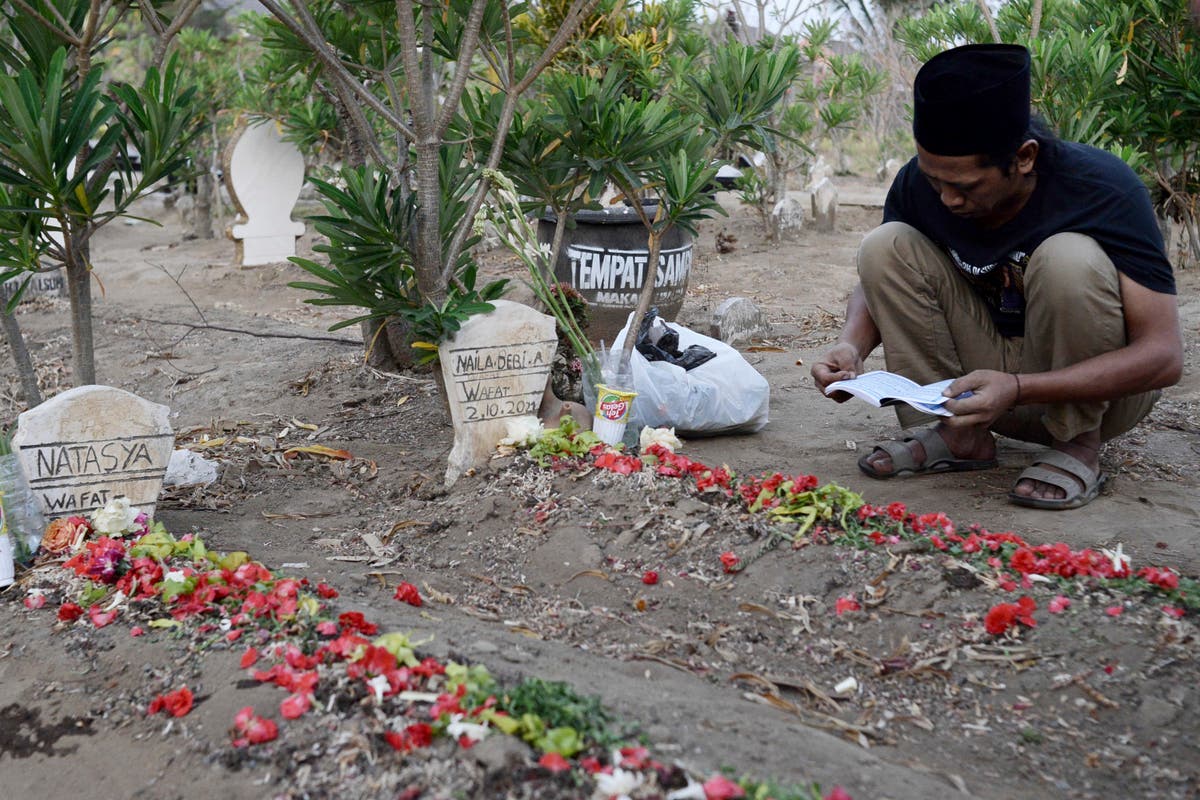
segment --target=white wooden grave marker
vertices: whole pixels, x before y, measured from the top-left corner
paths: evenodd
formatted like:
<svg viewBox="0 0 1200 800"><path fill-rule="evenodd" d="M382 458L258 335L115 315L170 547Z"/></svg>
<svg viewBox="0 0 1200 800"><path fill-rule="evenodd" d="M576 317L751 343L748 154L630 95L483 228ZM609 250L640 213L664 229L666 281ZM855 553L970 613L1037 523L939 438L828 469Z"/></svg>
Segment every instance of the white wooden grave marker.
<svg viewBox="0 0 1200 800"><path fill-rule="evenodd" d="M274 121L269 120L243 129L232 144L226 162L226 179L231 198L245 222L231 226L228 233L237 243L237 259L242 266L260 265L285 261L295 254L295 239L305 231L304 223L291 220L291 213L299 196L304 178L304 162L301 154L294 144L284 141Z"/></svg>
<svg viewBox="0 0 1200 800"><path fill-rule="evenodd" d="M438 349L455 432L455 441L448 460L445 484L451 485L467 470L485 462L498 443L506 434L506 422L512 418L537 415L557 343L554 318L515 302L496 299L494 312L473 317L463 324L453 340L445 342Z"/></svg>
<svg viewBox="0 0 1200 800"><path fill-rule="evenodd" d="M175 440L168 419L170 409L114 387L92 385L70 389L19 415L17 432L12 443L34 493L40 498L44 512L50 518L74 515L88 515L116 497L126 496L132 505L152 516Z"/></svg>

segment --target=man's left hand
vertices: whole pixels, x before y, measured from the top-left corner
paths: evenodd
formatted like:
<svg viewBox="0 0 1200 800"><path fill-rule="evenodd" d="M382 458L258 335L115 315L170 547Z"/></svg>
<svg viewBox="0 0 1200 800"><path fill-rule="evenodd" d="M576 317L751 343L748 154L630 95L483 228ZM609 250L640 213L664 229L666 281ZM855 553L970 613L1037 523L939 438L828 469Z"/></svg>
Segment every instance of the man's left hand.
<svg viewBox="0 0 1200 800"><path fill-rule="evenodd" d="M988 427L997 419L1013 408L1017 403L1019 392L1018 378L1014 374L990 370L976 370L954 381L943 394L956 399L949 400L944 407L955 416L943 420L946 424L953 427Z"/></svg>

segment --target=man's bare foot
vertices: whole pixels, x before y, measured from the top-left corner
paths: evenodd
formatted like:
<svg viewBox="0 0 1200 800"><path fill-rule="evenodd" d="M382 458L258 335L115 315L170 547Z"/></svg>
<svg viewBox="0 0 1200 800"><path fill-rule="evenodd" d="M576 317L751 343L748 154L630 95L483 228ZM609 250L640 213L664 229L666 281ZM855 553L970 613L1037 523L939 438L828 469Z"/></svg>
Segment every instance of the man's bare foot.
<svg viewBox="0 0 1200 800"><path fill-rule="evenodd" d="M945 425L939 424L932 429L944 442L955 458L979 461L987 461L995 458L996 448L994 437L986 428L951 428ZM877 449L864 460L879 477L890 475L893 471L892 457L884 449ZM927 456L924 445L917 439L909 439L904 443L911 453L914 464L923 465Z"/></svg>
<svg viewBox="0 0 1200 800"><path fill-rule="evenodd" d="M1069 441L1054 441L1052 448L1075 458L1095 472L1099 472L1099 453L1101 445L1099 430L1082 434ZM1053 500L1062 499L1067 496L1066 491L1060 487L1032 479L1022 478L1013 487L1011 494L1024 497ZM1069 472L1050 465L1042 465L1047 469L1068 476L1079 484L1081 489L1086 488L1079 477Z"/></svg>

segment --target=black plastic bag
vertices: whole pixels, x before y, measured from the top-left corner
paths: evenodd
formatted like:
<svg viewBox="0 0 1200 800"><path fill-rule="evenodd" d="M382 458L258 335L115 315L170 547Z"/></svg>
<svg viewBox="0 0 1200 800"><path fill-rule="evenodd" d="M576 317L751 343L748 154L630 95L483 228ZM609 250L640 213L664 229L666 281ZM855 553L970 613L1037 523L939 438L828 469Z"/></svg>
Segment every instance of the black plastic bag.
<svg viewBox="0 0 1200 800"><path fill-rule="evenodd" d="M681 352L678 350L679 338L678 332L668 326L658 315L658 308L652 307L642 322L636 343L636 349L649 361L663 361L690 370L711 360L716 354L703 346L693 344Z"/></svg>

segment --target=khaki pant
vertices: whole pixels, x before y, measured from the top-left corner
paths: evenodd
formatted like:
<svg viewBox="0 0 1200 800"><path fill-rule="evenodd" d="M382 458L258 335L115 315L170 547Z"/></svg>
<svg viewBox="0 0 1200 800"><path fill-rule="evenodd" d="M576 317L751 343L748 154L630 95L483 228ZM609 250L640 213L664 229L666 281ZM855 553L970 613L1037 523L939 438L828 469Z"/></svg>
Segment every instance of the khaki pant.
<svg viewBox="0 0 1200 800"><path fill-rule="evenodd" d="M887 368L922 384L959 377L977 369L1032 373L1055 370L1122 347L1127 343L1117 269L1096 241L1082 234L1062 233L1048 238L1031 254L1024 276L1026 302L1025 337L1005 338L998 333L986 306L944 251L907 223L889 222L869 233L858 250L858 269L869 310L881 334ZM1098 428L1104 441L1129 430L1149 412L1160 393L1152 391L1108 401L1020 406L993 422L992 430L1015 439L1046 444L1053 439L1064 441ZM913 427L935 419L902 405L895 407L902 427Z"/></svg>

